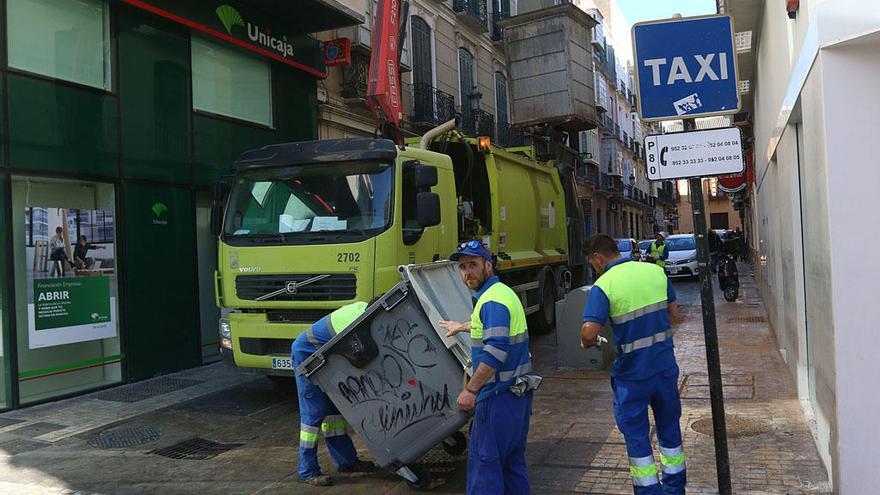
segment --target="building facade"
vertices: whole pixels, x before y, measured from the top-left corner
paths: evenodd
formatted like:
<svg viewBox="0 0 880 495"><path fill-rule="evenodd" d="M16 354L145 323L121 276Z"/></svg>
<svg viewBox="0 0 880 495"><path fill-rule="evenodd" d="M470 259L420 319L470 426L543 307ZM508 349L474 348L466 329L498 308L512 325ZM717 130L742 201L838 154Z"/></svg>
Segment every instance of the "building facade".
<svg viewBox="0 0 880 495"><path fill-rule="evenodd" d="M815 422L814 436L837 495L876 493L880 475L873 462L880 434L875 423L880 402L874 377L880 372L875 324L880 315L873 284L878 268L864 254L863 243L880 224L867 205L876 198L880 177L873 144L880 130L876 117L880 111L876 92L880 84L880 64L876 55L880 44L880 6L875 2L840 0L787 2L718 0L719 10L733 15L736 29L752 38L750 51L740 56L740 78L748 82L752 92L744 100L754 138L754 184L748 196L747 223L754 227L750 242L756 258L755 273L781 353L796 384L799 398Z"/></svg>
<svg viewBox="0 0 880 495"><path fill-rule="evenodd" d="M318 132L315 97L325 69L320 44L308 34L363 21L358 14L318 0L298 2L296 8L276 3L272 9L257 1L194 2L81 0L3 0L1 68L3 129L0 177L0 409L12 408L195 366L216 359L218 313L213 296L216 242L210 231L211 188L242 151L277 142L317 138Z"/></svg>

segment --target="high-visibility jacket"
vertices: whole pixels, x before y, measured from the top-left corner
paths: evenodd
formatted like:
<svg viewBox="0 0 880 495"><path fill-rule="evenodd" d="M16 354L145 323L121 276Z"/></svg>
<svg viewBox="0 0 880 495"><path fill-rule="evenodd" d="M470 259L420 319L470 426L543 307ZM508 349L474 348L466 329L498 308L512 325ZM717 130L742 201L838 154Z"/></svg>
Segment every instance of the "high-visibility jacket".
<svg viewBox="0 0 880 495"><path fill-rule="evenodd" d="M658 246L655 241L652 241L649 252L650 251L649 255L654 258L656 264L662 268L667 264L665 259L667 250L667 245L668 244L664 243Z"/></svg>
<svg viewBox="0 0 880 495"><path fill-rule="evenodd" d="M514 379L531 371L528 335L525 313L519 298L513 290L499 281L497 277L491 277L474 296L475 306L471 319L472 359L474 372L483 361L496 370L496 374L480 390L477 400L480 401L508 390Z"/></svg>
<svg viewBox="0 0 880 495"><path fill-rule="evenodd" d="M676 365L673 346L673 334L668 315L668 307L671 292L670 283L663 270L656 265L631 262L620 262L611 266L595 283L607 299L609 307L608 314L613 330L613 339L618 351L612 370L612 375L621 379L632 380L644 379Z"/></svg>
<svg viewBox="0 0 880 495"><path fill-rule="evenodd" d="M339 332L345 329L365 311L367 307L367 303L363 302L356 302L337 309L330 314L319 320L308 329L295 340L292 349L294 351L313 353L330 340Z"/></svg>

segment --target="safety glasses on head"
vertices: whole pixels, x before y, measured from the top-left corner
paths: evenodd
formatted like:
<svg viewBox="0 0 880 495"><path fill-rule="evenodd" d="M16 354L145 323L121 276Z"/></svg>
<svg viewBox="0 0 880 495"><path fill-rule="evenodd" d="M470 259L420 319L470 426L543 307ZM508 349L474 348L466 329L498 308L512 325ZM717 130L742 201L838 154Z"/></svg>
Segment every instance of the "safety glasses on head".
<svg viewBox="0 0 880 495"><path fill-rule="evenodd" d="M483 245L476 240L472 240L470 241L461 243L458 249L461 250L466 249L464 248L477 249L479 248Z"/></svg>

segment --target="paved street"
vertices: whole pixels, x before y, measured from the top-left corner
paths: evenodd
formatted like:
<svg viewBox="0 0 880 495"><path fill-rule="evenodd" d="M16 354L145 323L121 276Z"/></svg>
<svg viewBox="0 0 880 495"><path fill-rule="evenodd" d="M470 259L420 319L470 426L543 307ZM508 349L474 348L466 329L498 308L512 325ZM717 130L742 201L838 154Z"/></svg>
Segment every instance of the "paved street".
<svg viewBox="0 0 880 495"><path fill-rule="evenodd" d="M409 493L409 488L391 473L372 476L334 475L337 485L322 490L297 484L295 472L297 409L289 383L276 384L263 378L238 374L217 364L60 402L0 414L0 494L71 493L160 494ZM734 492L761 494L825 494L831 492L792 381L779 354L748 268L742 267L744 291L736 303L725 303L716 292ZM552 335L533 341L533 358L546 380L535 401L528 456L534 494L631 494L624 441L613 421L608 372L555 371L555 340ZM675 282L686 321L676 335L684 411L682 422L688 459L689 493L715 493L714 451L711 436L711 421L698 289L694 281ZM437 448L423 459L436 478L434 493L463 493L464 457L452 458ZM322 465L331 466L322 446ZM178 445L195 437L203 441Z"/></svg>

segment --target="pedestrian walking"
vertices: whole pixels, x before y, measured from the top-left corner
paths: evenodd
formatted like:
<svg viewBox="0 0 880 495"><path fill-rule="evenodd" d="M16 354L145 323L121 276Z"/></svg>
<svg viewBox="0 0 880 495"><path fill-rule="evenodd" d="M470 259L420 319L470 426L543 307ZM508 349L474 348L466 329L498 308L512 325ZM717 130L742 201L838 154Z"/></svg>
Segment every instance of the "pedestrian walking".
<svg viewBox="0 0 880 495"><path fill-rule="evenodd" d="M719 254L722 249L723 243L722 239L715 230L709 229L707 234L710 254L711 268L712 273L718 273L719 258Z"/></svg>
<svg viewBox="0 0 880 495"><path fill-rule="evenodd" d="M322 432L333 462L339 472L373 472L376 468L374 463L358 459L356 450L351 439L347 433L347 422L326 394L316 385L310 382L305 376L297 374L295 378L299 405L300 421L298 481L316 486L328 486L332 484L331 478L321 472L317 457L318 431ZM339 308L318 321L295 339L291 347L291 356L294 370L322 346L333 338L337 332L346 328L366 310L368 304L364 302L357 302Z"/></svg>
<svg viewBox="0 0 880 495"><path fill-rule="evenodd" d="M655 265L644 263L633 263L621 256L613 239L600 233L587 240L586 252L588 260L601 275L592 288L585 308L581 333L581 346L586 347L596 345L601 327L610 319L613 331L613 342L618 352L611 371L611 384L614 396L614 411L616 422L625 439L635 495L684 495L686 482L685 457L682 447L682 437L679 423L681 412L678 384L679 369L674 356L672 324L679 320L675 291L662 269ZM653 455L648 414L649 405L654 414L662 467L662 485Z"/></svg>
<svg viewBox="0 0 880 495"><path fill-rule="evenodd" d="M528 334L524 309L517 294L494 275L491 253L478 241L471 241L463 244L448 258L458 263L460 275L465 284L476 293L473 297L474 307L470 322L441 321L440 325L452 336L460 332L471 332L473 375L457 399L459 410L475 410L472 423L467 472L467 495L523 495L531 493L525 457L532 402L532 392L540 378L528 375L531 369Z"/></svg>
<svg viewBox="0 0 880 495"><path fill-rule="evenodd" d="M654 242L652 241L648 250L648 256L647 261L655 264L663 268L665 267L669 254L668 246L664 243L667 236L666 232L657 232Z"/></svg>

